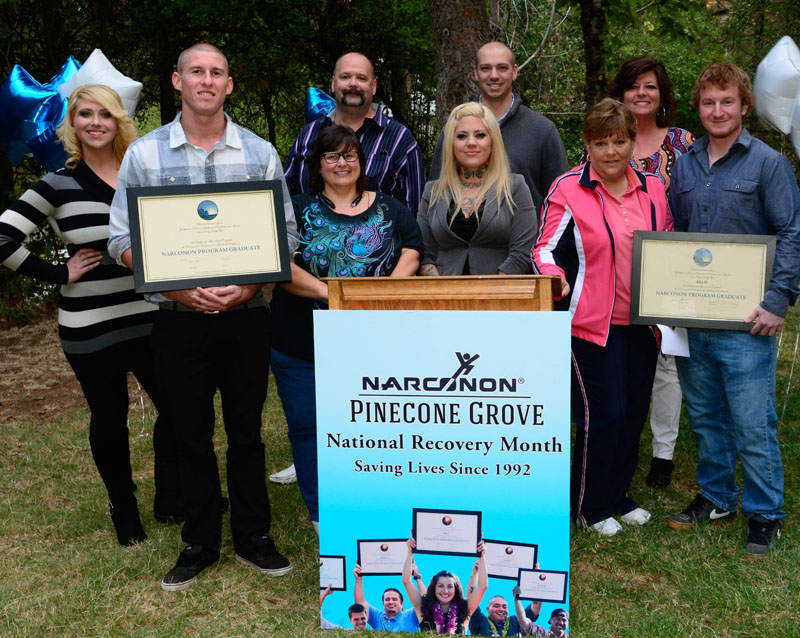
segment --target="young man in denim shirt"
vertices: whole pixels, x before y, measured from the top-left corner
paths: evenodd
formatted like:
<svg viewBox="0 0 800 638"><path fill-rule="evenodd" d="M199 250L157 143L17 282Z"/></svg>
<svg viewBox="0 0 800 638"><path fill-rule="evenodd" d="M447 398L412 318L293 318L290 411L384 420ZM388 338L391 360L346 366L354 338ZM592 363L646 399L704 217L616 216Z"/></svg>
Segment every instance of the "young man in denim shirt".
<svg viewBox="0 0 800 638"><path fill-rule="evenodd" d="M749 78L741 68L717 62L702 72L693 89L692 100L707 133L675 164L668 198L677 231L763 235L776 236L774 268L763 300L743 321L753 324L751 331L689 329L690 358L678 358L678 373L698 446L697 480L702 491L685 510L669 518L669 527L686 530L701 522L735 518L740 490L735 483L736 458L741 461L744 480L742 512L749 519L745 554L763 558L780 535L783 504L783 469L778 442L775 403L776 333L782 329L787 308L797 300L800 271L800 193L789 160L755 138L743 126L743 117L755 104Z"/></svg>

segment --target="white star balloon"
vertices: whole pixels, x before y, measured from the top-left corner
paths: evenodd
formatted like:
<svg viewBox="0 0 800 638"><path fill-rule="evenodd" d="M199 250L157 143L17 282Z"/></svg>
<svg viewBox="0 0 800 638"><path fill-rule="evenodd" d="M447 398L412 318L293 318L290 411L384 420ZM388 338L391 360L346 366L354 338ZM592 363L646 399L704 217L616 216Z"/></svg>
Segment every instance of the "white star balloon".
<svg viewBox="0 0 800 638"><path fill-rule="evenodd" d="M791 133L793 114L796 110L797 95L800 90L800 50L789 36L783 36L758 65L753 88L756 101L756 112L764 122L787 135ZM797 126L796 118L793 126Z"/></svg>
<svg viewBox="0 0 800 638"><path fill-rule="evenodd" d="M100 49L95 49L76 73L66 82L58 87L59 94L64 98L68 98L72 91L79 86L87 84L100 84L110 87L118 93L125 108L131 117L134 115L143 84L124 75L113 66Z"/></svg>

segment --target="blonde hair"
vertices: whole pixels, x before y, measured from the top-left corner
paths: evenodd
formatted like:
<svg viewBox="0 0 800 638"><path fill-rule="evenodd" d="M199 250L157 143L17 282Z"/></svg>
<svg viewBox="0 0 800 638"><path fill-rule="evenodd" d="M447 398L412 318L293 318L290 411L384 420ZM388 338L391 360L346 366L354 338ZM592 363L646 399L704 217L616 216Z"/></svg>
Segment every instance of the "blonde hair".
<svg viewBox="0 0 800 638"><path fill-rule="evenodd" d="M454 156L453 150L455 131L458 122L465 117L473 116L482 120L492 141L486 176L476 198L475 213L477 218L480 205L484 202L487 192L494 187L498 201L504 198L513 214L514 202L511 193L509 163L497 120L489 109L480 103L468 102L455 107L449 116L445 125L443 136L442 167L439 179L434 181L431 198L431 206L440 199L451 205L456 204L454 217L461 211L463 187L459 171L459 165Z"/></svg>
<svg viewBox="0 0 800 638"><path fill-rule="evenodd" d="M68 100L67 112L56 132L68 156L65 166L69 169L75 168L81 161L83 153L81 144L77 137L74 127L74 119L79 100L83 99L95 102L108 111L116 121L117 127L117 133L112 143L112 147L117 160L121 162L127 148L137 137L136 129L118 94L108 86L97 84L81 85L73 91Z"/></svg>

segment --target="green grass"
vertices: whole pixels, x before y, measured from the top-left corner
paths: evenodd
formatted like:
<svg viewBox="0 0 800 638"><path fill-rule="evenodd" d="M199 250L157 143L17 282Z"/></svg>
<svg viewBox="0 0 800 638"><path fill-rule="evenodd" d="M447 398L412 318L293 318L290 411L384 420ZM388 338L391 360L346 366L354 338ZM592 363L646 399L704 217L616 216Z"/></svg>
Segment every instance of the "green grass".
<svg viewBox="0 0 800 638"><path fill-rule="evenodd" d="M273 510L272 535L297 569L283 578L271 579L241 567L234 561L229 529L223 529L223 557L186 592L164 593L157 585L182 548L178 526L162 526L152 519L152 440L141 435L141 413L131 411L132 453L135 478L148 541L131 549L117 546L107 511L105 493L91 461L86 431L87 413L81 409L57 422L0 423L0 636L266 636L297 637L346 635L318 630L317 543L296 485L270 487ZM782 544L765 560L755 562L744 559L745 519L728 523L679 533L666 527L666 517L684 507L695 495L696 450L685 415L676 453L677 475L667 490L648 489L643 482L651 451L648 427L642 439L640 466L631 493L654 516L653 523L610 539L575 531L572 536L571 633L572 637L720 637L765 634L773 638L800 636L800 549L797 520L800 509L800 471L796 460L800 454L800 365L798 361L780 433L786 476L786 517ZM264 425L268 472L276 471L291 463L283 415L271 384ZM778 384L778 414L782 411L799 316L794 310L782 342ZM224 436L219 434L218 449L224 449Z"/></svg>

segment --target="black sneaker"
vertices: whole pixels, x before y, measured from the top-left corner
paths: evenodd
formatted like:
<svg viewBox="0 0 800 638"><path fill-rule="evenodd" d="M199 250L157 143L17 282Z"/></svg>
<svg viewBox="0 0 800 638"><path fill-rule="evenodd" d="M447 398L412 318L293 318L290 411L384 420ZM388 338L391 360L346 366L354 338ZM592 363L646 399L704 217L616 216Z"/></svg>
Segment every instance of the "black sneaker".
<svg viewBox="0 0 800 638"><path fill-rule="evenodd" d="M652 457L651 463L649 472L645 479L646 485L657 488L667 487L671 483L674 466L673 461L656 457Z"/></svg>
<svg viewBox="0 0 800 638"><path fill-rule="evenodd" d="M736 517L736 511L727 511L718 508L702 495L698 494L689 506L681 512L673 515L668 519L668 524L672 529L681 530L691 528L699 523L721 520L729 520Z"/></svg>
<svg viewBox="0 0 800 638"><path fill-rule="evenodd" d="M290 562L278 552L272 539L266 535L254 537L247 542L240 548L236 550L235 557L237 561L262 573L274 576L284 575L293 569Z"/></svg>
<svg viewBox="0 0 800 638"><path fill-rule="evenodd" d="M760 515L755 515L748 520L748 534L745 546L745 553L754 558L765 558L770 548L781 536L781 524L780 520L770 520Z"/></svg>
<svg viewBox="0 0 800 638"><path fill-rule="evenodd" d="M219 551L205 548L200 545L188 545L181 553L175 566L164 577L161 583L161 588L165 591L181 591L186 589L195 582L196 576L206 568L216 562L219 558Z"/></svg>

